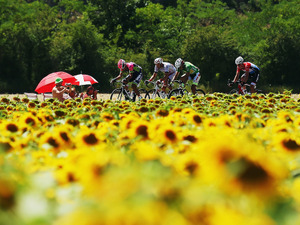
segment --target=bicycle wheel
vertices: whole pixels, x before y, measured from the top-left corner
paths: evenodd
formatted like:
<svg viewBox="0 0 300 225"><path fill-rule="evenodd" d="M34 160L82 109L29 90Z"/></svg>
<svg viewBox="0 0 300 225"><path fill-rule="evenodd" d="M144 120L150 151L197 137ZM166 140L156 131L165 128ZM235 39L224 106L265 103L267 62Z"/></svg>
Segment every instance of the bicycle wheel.
<svg viewBox="0 0 300 225"><path fill-rule="evenodd" d="M201 96L203 95L204 97L205 93L204 90L200 89L196 89L196 95Z"/></svg>
<svg viewBox="0 0 300 225"><path fill-rule="evenodd" d="M238 90L236 89L232 89L230 92L229 90L229 94L238 94Z"/></svg>
<svg viewBox="0 0 300 225"><path fill-rule="evenodd" d="M142 88L143 89L139 89L140 94L142 98L148 98L149 99L148 95L146 94L148 93L147 90Z"/></svg>
<svg viewBox="0 0 300 225"><path fill-rule="evenodd" d="M114 89L111 94L110 99L111 100L115 101L119 101L126 100L125 97L126 96L122 93L122 89L120 88L116 88L118 89Z"/></svg>
<svg viewBox="0 0 300 225"><path fill-rule="evenodd" d="M168 96L169 100L172 96L176 97L179 96L183 96L184 94L182 90L180 89L173 89L173 90L169 92Z"/></svg>
<svg viewBox="0 0 300 225"><path fill-rule="evenodd" d="M256 92L258 94L266 94L261 90L257 89Z"/></svg>
<svg viewBox="0 0 300 225"><path fill-rule="evenodd" d="M150 99L154 99L158 97L160 97L159 91L158 93L156 90L157 89L152 89L148 91L147 90L146 98Z"/></svg>

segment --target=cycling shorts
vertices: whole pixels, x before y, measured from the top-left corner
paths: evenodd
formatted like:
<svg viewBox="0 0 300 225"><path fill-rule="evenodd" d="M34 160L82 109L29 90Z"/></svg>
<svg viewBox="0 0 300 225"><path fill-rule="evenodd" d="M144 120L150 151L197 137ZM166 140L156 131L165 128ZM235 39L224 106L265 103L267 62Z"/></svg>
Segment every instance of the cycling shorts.
<svg viewBox="0 0 300 225"><path fill-rule="evenodd" d="M172 73L168 76L167 83L163 82L165 81L162 82L164 87L165 87L170 83L174 76L175 76L176 72L175 72L173 73Z"/></svg>
<svg viewBox="0 0 300 225"><path fill-rule="evenodd" d="M131 80L130 78L128 82L132 82L136 84L136 85L140 85L139 84L143 77L142 70L141 71L137 72L139 71L134 71L132 74ZM129 76L128 74L126 78L129 78L130 77L130 73Z"/></svg>
<svg viewBox="0 0 300 225"><path fill-rule="evenodd" d="M249 76L248 79L246 83L250 84L254 86L256 86L257 83L259 79L259 70L254 70L254 72L250 73L249 72ZM241 77L241 78L246 76L245 72Z"/></svg>
<svg viewBox="0 0 300 225"><path fill-rule="evenodd" d="M195 74L190 74L189 79L190 80L194 81L191 83L194 85L198 85L199 82L201 77L200 72L199 72Z"/></svg>

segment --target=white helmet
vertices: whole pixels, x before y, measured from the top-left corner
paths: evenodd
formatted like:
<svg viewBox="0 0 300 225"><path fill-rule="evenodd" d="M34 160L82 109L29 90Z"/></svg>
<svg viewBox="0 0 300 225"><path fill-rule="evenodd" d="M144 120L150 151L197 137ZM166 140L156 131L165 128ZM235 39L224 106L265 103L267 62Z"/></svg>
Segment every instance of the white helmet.
<svg viewBox="0 0 300 225"><path fill-rule="evenodd" d="M163 63L163 59L161 58L156 58L154 61L155 66L157 64L162 64Z"/></svg>
<svg viewBox="0 0 300 225"><path fill-rule="evenodd" d="M183 60L180 58L179 58L175 61L175 65L176 69L180 68L183 63Z"/></svg>
<svg viewBox="0 0 300 225"><path fill-rule="evenodd" d="M235 64L237 65L241 64L245 61L244 60L240 55L237 59L236 57Z"/></svg>

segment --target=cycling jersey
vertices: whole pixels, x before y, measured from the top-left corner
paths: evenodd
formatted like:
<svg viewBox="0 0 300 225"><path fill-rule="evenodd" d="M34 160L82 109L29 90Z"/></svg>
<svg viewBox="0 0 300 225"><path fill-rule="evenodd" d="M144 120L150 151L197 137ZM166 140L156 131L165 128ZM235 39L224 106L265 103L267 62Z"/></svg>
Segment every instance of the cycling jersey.
<svg viewBox="0 0 300 225"><path fill-rule="evenodd" d="M194 74L198 74L196 73L200 72L199 68L196 67L196 66L189 62L184 62L184 67L181 71L178 67L178 71L177 69L178 72L183 71L187 73L190 73L190 75Z"/></svg>
<svg viewBox="0 0 300 225"><path fill-rule="evenodd" d="M121 72L128 70L130 74L131 73L138 72L139 74L142 70L142 68L140 66L133 62L128 62L130 63L126 63L125 69L122 70L121 68Z"/></svg>
<svg viewBox="0 0 300 225"><path fill-rule="evenodd" d="M160 71L164 73L168 73L169 75L174 74L175 74L176 70L176 69L173 64L166 62L161 63L164 65L158 69L157 65L155 65L154 71L156 74L159 70Z"/></svg>
<svg viewBox="0 0 300 225"><path fill-rule="evenodd" d="M247 71L250 73L248 74L258 73L260 70L256 65L250 62L246 62L242 64L237 66L237 72L238 74L241 70L245 72Z"/></svg>
<svg viewBox="0 0 300 225"><path fill-rule="evenodd" d="M142 79L143 75L142 74L142 67L133 62L128 62L130 63L126 63L124 70L121 69L121 72L128 71L129 73L126 77L126 79L129 79L128 82L133 82L137 84L138 85Z"/></svg>

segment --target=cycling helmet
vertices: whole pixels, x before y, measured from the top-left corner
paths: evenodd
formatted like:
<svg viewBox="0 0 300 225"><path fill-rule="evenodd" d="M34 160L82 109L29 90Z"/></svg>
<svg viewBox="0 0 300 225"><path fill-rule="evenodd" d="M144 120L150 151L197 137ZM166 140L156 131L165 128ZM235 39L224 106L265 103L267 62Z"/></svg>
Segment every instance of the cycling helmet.
<svg viewBox="0 0 300 225"><path fill-rule="evenodd" d="M125 61L126 60L120 59L118 62L118 68L123 70L124 69L126 64Z"/></svg>
<svg viewBox="0 0 300 225"><path fill-rule="evenodd" d="M237 59L236 57L235 64L237 65L241 64L245 61L244 60L240 55Z"/></svg>
<svg viewBox="0 0 300 225"><path fill-rule="evenodd" d="M176 69L180 68L183 63L183 60L180 58L179 58L175 61L175 65Z"/></svg>
<svg viewBox="0 0 300 225"><path fill-rule="evenodd" d="M160 64L163 63L163 59L161 58L156 58L154 61L155 66L156 64Z"/></svg>

